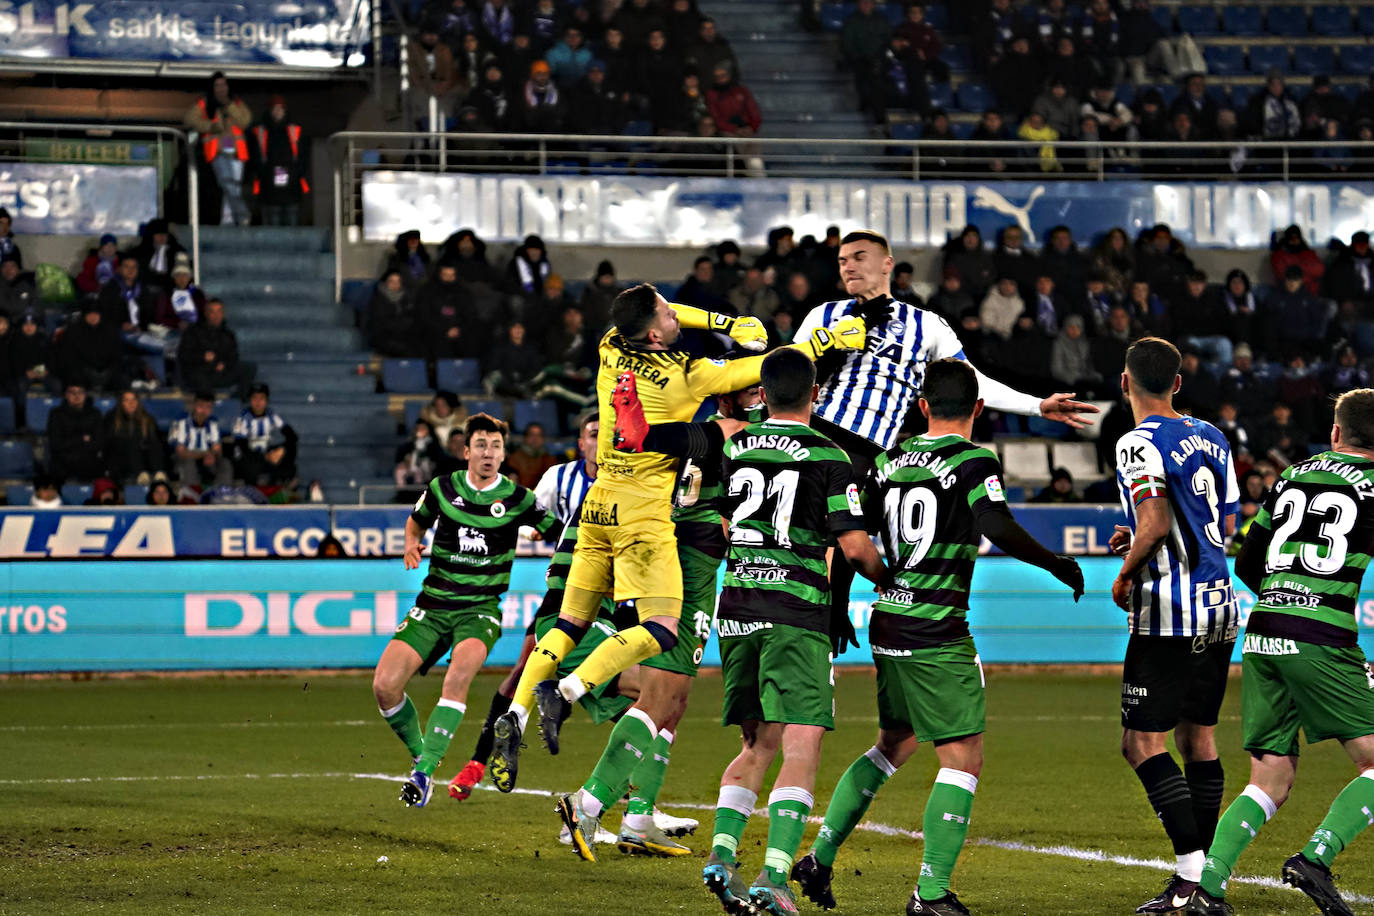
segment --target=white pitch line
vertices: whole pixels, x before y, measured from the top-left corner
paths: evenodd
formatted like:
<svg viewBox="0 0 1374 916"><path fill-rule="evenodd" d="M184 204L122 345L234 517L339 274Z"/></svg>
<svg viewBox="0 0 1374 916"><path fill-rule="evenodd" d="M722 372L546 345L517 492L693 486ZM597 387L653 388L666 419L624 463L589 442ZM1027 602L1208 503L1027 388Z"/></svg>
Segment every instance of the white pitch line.
<svg viewBox="0 0 1374 916"><path fill-rule="evenodd" d="M147 782L160 781L204 781L238 779L249 780L311 778L342 778L393 781L400 781L403 777L391 773L315 772L304 773L160 775L19 779L0 780L0 785L31 785ZM987 838L972 838L967 843L973 845L1061 858L1150 869L1168 872L1173 870L1175 864L1159 859L1144 859L1063 845L1046 846ZM885 836L920 840L922 833L876 822L863 821L855 829ZM1276 879L1265 876L1233 876L1230 881L1275 889L1295 890ZM705 811L715 811L715 805L671 801L666 807ZM511 794L552 798L560 793L539 789L515 788ZM1362 904L1374 903L1374 897L1343 890L1342 895L1348 902ZM480 782L475 788L496 793L495 787ZM808 819L810 823L823 823L823 817L813 816ZM767 818L767 809L758 809L755 813Z"/></svg>
<svg viewBox="0 0 1374 916"><path fill-rule="evenodd" d="M245 720L233 722L164 722L130 723L101 723L72 725L48 724L0 726L0 732L10 732L118 730L161 729L173 728L181 730L192 728L222 728L313 727L317 726L334 727L358 727L375 725L377 720L293 721L264 720L260 721Z"/></svg>

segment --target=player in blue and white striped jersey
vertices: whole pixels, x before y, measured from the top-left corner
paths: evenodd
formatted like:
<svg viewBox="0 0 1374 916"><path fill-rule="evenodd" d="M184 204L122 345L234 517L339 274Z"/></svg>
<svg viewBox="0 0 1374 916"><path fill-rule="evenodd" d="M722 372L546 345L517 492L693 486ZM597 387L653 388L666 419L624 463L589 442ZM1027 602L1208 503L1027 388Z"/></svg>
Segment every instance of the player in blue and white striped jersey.
<svg viewBox="0 0 1374 916"><path fill-rule="evenodd" d="M213 415L214 395L208 392L200 392L195 395L190 413L171 424L168 439L176 461L180 480L183 485L198 485L211 481L216 485L227 485L233 476L230 463L223 453L219 424Z"/></svg>
<svg viewBox="0 0 1374 916"><path fill-rule="evenodd" d="M1122 752L1143 785L1151 805L1173 843L1177 869L1160 895L1138 907L1137 913L1175 913L1186 905L1197 885L1217 823L1225 780L1213 737L1239 623L1225 552L1225 538L1233 532L1240 493L1226 436L1209 423L1177 413L1172 400L1181 385L1179 350L1160 338L1143 338L1129 347L1121 384L1138 425L1116 444L1117 477L1130 527L1119 526L1109 544L1126 558L1112 588L1113 601L1131 616L1122 687ZM1167 739L1171 730L1185 765L1182 771L1168 751Z"/></svg>
<svg viewBox="0 0 1374 916"><path fill-rule="evenodd" d="M843 236L837 262L845 289L853 298L824 303L811 311L795 333L798 340L847 316L861 316L867 328L865 348L826 356L818 368L820 387L813 425L848 453L857 479L862 481L872 470L876 457L896 444L897 435L920 393L926 365L941 358L968 360L953 329L940 315L891 298L891 280L894 263L886 238L875 232L859 229ZM1058 393L1044 399L1022 393L977 371L979 392L988 408L1057 420L1079 429L1090 424L1085 414L1098 412L1095 406L1074 400L1072 394ZM841 634L836 648L842 650L845 639L856 643L851 626L846 626L849 589L854 573L847 563L835 563L831 573L832 633ZM827 360L839 360L838 365L826 366Z"/></svg>

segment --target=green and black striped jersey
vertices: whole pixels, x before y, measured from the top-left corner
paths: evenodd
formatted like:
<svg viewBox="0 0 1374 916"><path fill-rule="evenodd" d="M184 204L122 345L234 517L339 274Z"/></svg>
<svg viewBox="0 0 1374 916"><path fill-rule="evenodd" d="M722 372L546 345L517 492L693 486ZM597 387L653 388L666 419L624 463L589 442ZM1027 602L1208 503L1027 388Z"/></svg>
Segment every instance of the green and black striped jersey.
<svg viewBox="0 0 1374 916"><path fill-rule="evenodd" d="M830 619L826 551L838 533L864 529L862 506L848 456L825 435L799 422L772 419L749 425L726 442L723 469L725 483L724 512L730 516L731 534L724 585L719 604L718 623L721 636L740 635L748 630L735 623L782 623L828 633Z"/></svg>
<svg viewBox="0 0 1374 916"><path fill-rule="evenodd" d="M1355 646L1357 641L1356 609L1362 577L1374 551L1374 461L1329 450L1286 469L1253 522L1250 538L1254 538L1256 525L1271 532L1264 555L1262 586L1246 626L1247 635L1273 636L1326 646Z"/></svg>
<svg viewBox="0 0 1374 916"><path fill-rule="evenodd" d="M882 510L882 537L895 584L875 603L868 633L873 651L920 649L969 636L966 617L971 580L981 540L977 520L985 512L1007 513L1001 466L995 454L957 435L912 437L877 458L868 496Z"/></svg>
<svg viewBox="0 0 1374 916"><path fill-rule="evenodd" d="M684 461L674 496L671 519L674 523L678 542L693 547L719 560L725 556L726 542L722 525L721 503L724 490L721 464L724 456L722 452L705 459ZM761 422L765 412L761 406L746 411L748 422ZM719 413L713 413L705 422L714 422L725 418Z"/></svg>
<svg viewBox="0 0 1374 916"><path fill-rule="evenodd" d="M415 605L428 609L459 609L495 601L508 587L519 529L528 525L544 536L557 527L558 519L538 505L533 492L499 475L491 486L479 492L468 483L466 470L434 478L415 505L410 517L424 530L437 523L428 572Z"/></svg>

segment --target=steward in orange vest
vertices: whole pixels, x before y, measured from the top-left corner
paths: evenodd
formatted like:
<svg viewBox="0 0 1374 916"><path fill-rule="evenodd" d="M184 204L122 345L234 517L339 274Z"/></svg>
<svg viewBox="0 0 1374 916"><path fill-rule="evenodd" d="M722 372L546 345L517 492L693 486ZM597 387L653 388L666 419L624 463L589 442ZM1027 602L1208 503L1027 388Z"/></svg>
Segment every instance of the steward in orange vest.
<svg viewBox="0 0 1374 916"><path fill-rule="evenodd" d="M293 217L304 195L310 190L306 175L310 166L309 139L304 137L301 126L287 121L285 100L280 96L274 96L266 117L250 131L251 143L250 187L261 207L263 223L293 225L297 221Z"/></svg>

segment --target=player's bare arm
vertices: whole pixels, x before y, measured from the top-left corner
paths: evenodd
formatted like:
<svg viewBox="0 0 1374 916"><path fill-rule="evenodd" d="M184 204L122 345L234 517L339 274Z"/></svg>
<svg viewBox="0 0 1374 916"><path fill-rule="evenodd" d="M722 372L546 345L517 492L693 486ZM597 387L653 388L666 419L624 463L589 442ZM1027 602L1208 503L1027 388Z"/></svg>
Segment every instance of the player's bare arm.
<svg viewBox="0 0 1374 916"><path fill-rule="evenodd" d="M1145 499L1136 509L1137 519L1136 532L1119 573L1112 586L1113 602L1124 610L1128 609L1128 601L1130 590L1138 573L1158 551L1170 532L1170 520L1167 500L1160 496Z"/></svg>

